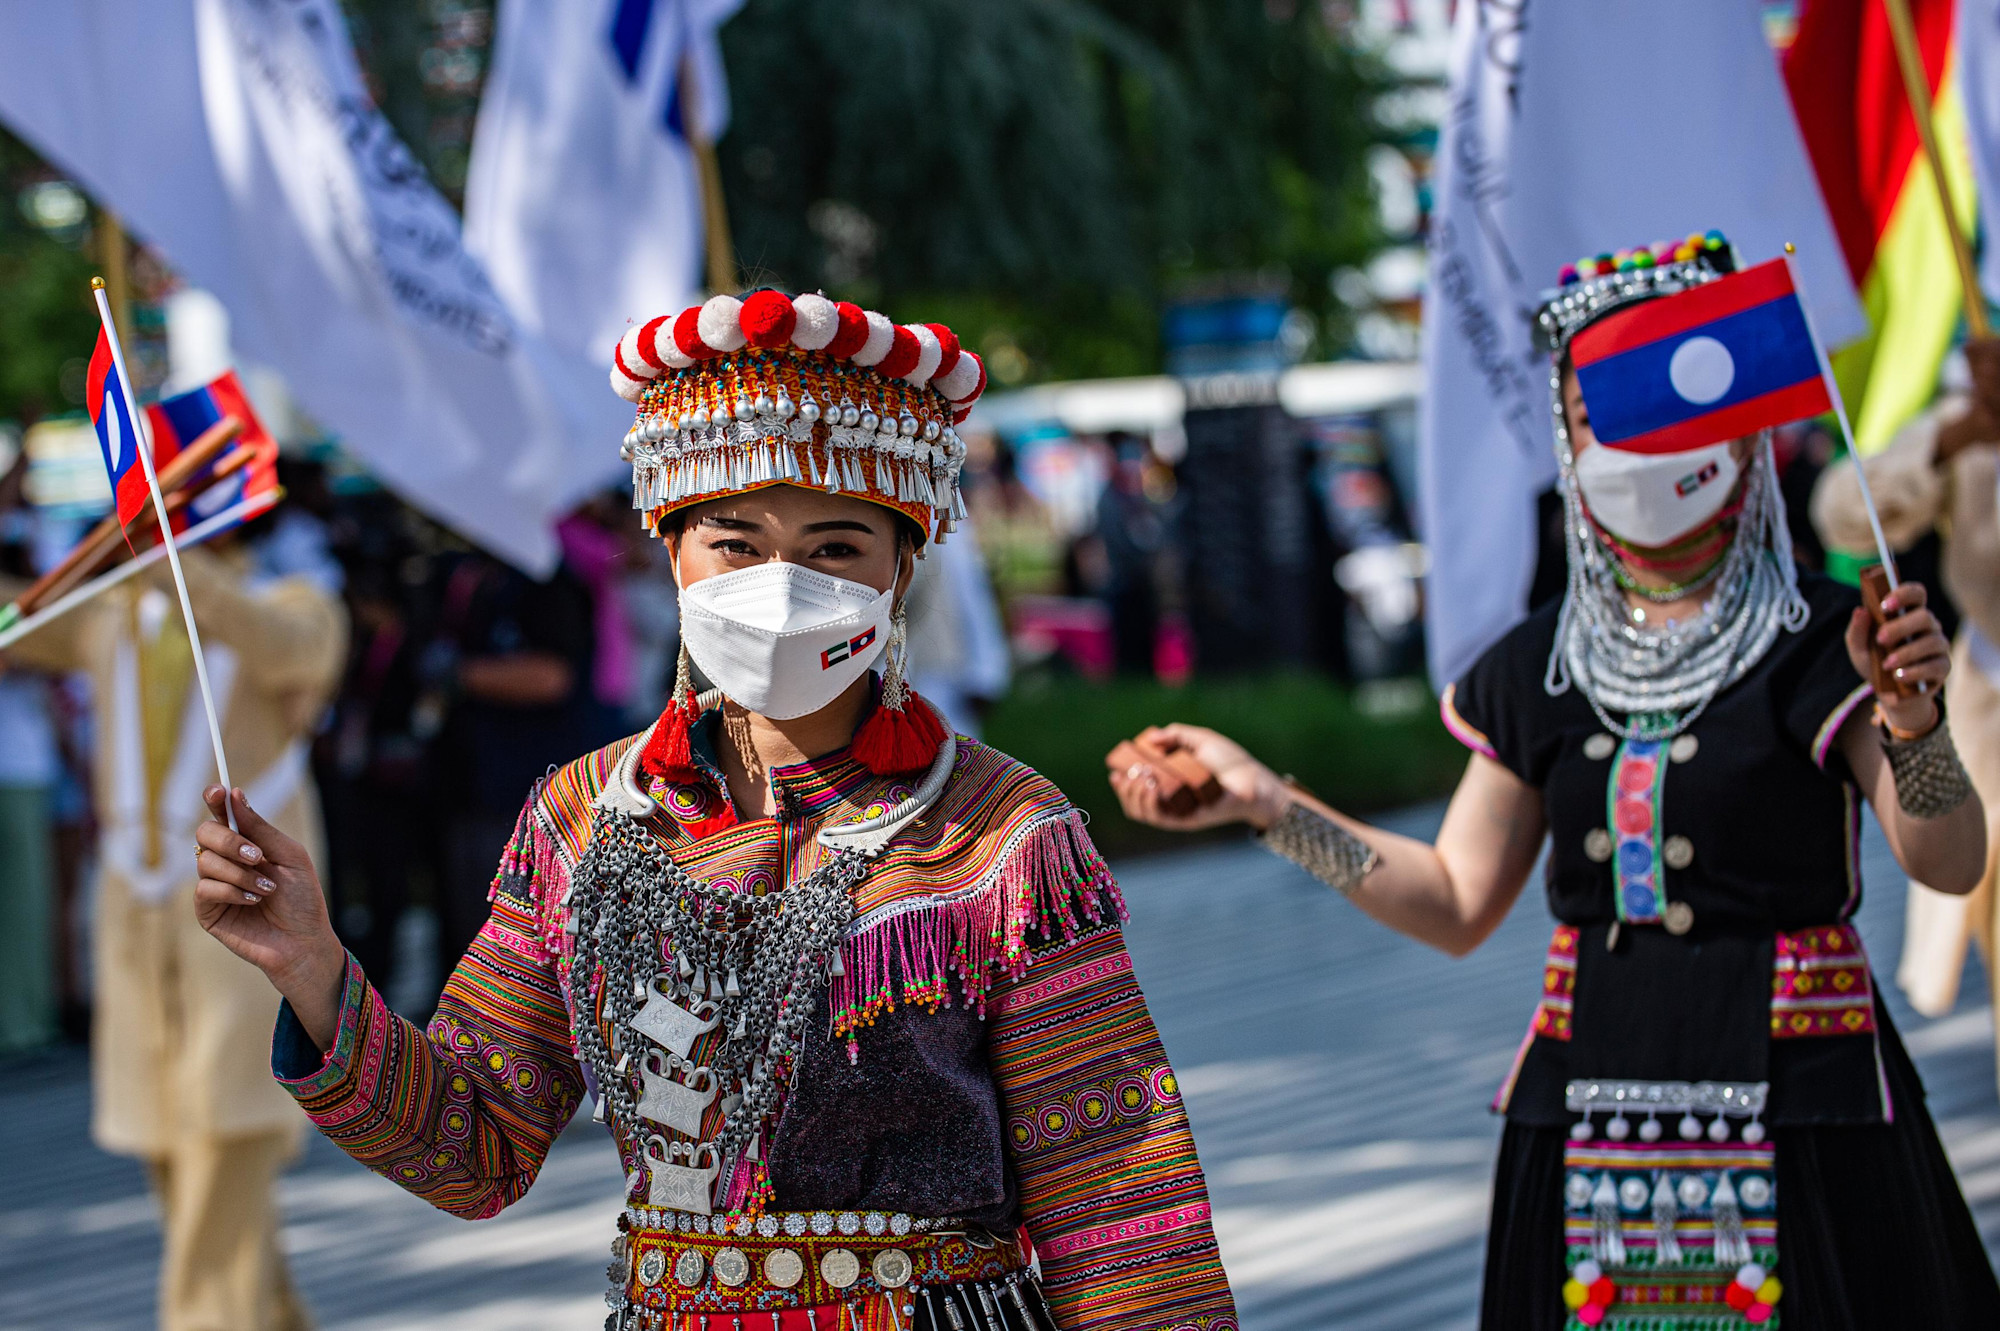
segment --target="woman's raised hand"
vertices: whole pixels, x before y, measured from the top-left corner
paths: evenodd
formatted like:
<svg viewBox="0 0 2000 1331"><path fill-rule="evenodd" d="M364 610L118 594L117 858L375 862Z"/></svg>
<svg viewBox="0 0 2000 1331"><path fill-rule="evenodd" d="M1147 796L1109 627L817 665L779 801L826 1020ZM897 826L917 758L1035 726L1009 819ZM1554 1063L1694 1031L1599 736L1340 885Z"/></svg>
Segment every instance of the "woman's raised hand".
<svg viewBox="0 0 2000 1331"><path fill-rule="evenodd" d="M226 796L221 786L210 786L203 796L214 817L198 826L196 909L200 925L234 954L258 967L291 1002L308 1034L324 1049L331 1047L347 955L332 928L316 871L304 847L253 811L240 788ZM226 798L233 799L240 834L226 826Z"/></svg>
<svg viewBox="0 0 2000 1331"><path fill-rule="evenodd" d="M1900 682L1923 684L1925 690L1902 697L1879 697L1877 701L1886 720L1905 732L1927 731L1937 718L1937 700L1950 668L1950 646L1935 615L1927 607L1927 589L1920 583L1907 581L1894 588L1883 600L1884 609L1891 617L1878 627L1865 609L1853 610L1845 641L1852 664L1863 679L1872 679L1871 639L1886 652L1881 666Z"/></svg>
<svg viewBox="0 0 2000 1331"><path fill-rule="evenodd" d="M1174 723L1145 730L1140 741L1167 751L1185 750L1214 774L1223 791L1222 797L1185 815L1173 815L1162 806L1157 776L1149 763L1138 762L1123 771L1111 771L1109 779L1128 818L1170 830L1194 830L1240 821L1265 829L1281 815L1289 801L1284 782L1240 745L1215 731L1203 727Z"/></svg>

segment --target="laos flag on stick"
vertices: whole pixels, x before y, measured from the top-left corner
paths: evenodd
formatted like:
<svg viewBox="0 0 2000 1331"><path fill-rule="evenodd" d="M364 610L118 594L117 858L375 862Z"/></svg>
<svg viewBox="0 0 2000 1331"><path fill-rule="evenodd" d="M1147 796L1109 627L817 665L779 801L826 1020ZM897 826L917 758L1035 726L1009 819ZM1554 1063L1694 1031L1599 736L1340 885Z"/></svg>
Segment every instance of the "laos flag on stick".
<svg viewBox="0 0 2000 1331"><path fill-rule="evenodd" d="M133 411L124 396L106 332L101 329L88 366L86 380L86 403L97 434L115 500L116 512L121 525L129 524L149 503L149 487L139 457L140 442Z"/></svg>
<svg viewBox="0 0 2000 1331"><path fill-rule="evenodd" d="M181 489L194 495L172 518L177 532L234 508L239 516L223 530L249 520L275 504L280 496L276 468L279 446L257 416L235 372L231 369L199 388L163 399L147 408L156 467L163 469L227 416L241 423L231 447L182 483Z"/></svg>
<svg viewBox="0 0 2000 1331"><path fill-rule="evenodd" d="M1785 259L1778 259L1673 295L1625 307L1584 328L1570 343L1570 353L1593 432L1600 443L1639 453L1674 453L1707 446L1833 410L1816 345Z"/></svg>

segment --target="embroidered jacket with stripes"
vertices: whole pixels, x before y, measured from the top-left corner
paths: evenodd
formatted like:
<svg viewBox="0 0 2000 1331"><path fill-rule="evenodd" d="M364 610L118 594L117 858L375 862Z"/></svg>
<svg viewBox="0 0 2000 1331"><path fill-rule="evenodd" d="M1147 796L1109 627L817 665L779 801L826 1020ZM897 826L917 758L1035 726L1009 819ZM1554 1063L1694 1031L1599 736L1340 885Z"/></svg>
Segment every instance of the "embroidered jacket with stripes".
<svg viewBox="0 0 2000 1331"><path fill-rule="evenodd" d="M1237 1325L1181 1096L1117 928L1123 904L1077 813L1047 780L992 748L962 739L957 767L938 804L896 839L859 886L840 976L822 1002L825 1038L810 1041L766 1140L764 1177L751 1181L771 1209L877 1209L1024 1225L1040 1258L1048 1298L1065 1330L1227 1329ZM319 1128L357 1159L441 1208L473 1219L493 1215L524 1193L584 1093L570 1015L594 1006L573 988L562 896L590 835L593 802L630 739L590 754L553 774L531 797L494 882L492 916L448 984L427 1032L392 1014L352 961L335 1048L322 1060L285 1012L273 1063ZM651 788L669 817L653 819L676 862L695 876L752 886L797 881L829 853L812 839L819 827L871 815L909 795L912 781L871 776L843 751L770 774L780 816L739 822L719 781ZM643 1190L643 1161L633 1141L617 1141L629 1178Z"/></svg>

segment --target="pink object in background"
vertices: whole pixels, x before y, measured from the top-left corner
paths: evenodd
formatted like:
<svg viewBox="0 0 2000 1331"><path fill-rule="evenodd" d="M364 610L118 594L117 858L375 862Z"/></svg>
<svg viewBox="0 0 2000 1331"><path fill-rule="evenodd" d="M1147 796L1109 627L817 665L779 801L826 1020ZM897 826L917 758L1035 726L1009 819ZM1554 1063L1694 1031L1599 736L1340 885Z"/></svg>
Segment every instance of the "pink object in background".
<svg viewBox="0 0 2000 1331"><path fill-rule="evenodd" d="M1060 654L1088 679L1106 679L1114 672L1115 656L1109 608L1100 600L1040 595L1018 596L1011 605L1014 644L1021 658L1031 661Z"/></svg>
<svg viewBox="0 0 2000 1331"><path fill-rule="evenodd" d="M616 580L625 555L625 541L581 514L571 514L557 525L557 536L565 559L593 597L596 647L594 658L593 693L601 703L622 708L630 699L635 685L633 640Z"/></svg>
<svg viewBox="0 0 2000 1331"><path fill-rule="evenodd" d="M1156 628L1153 658L1155 675L1160 682L1171 687L1183 686L1191 680L1195 664L1195 644L1191 628L1184 615L1168 614L1162 616Z"/></svg>

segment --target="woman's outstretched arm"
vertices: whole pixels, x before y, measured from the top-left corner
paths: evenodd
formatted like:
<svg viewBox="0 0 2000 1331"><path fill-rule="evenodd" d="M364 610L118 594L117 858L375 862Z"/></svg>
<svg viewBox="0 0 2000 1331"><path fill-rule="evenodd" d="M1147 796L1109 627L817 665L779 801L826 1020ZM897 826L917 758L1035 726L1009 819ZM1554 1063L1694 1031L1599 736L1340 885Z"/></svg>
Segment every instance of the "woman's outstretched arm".
<svg viewBox="0 0 2000 1331"><path fill-rule="evenodd" d="M224 792L217 786L206 795L215 818L199 827L198 916L204 928L237 955L260 967L285 996L273 1042L273 1071L323 1133L363 1164L443 1210L468 1218L491 1216L523 1195L583 1094L581 1071L571 1052L569 1019L553 959L545 945L550 921L543 902L561 898L560 863L539 851L531 818L523 817L496 881L492 915L451 977L426 1031L392 1012L330 931L316 871L302 847L260 817L238 791L232 792L240 834L222 824Z"/></svg>
<svg viewBox="0 0 2000 1331"><path fill-rule="evenodd" d="M1162 808L1156 779L1144 763L1110 776L1127 816L1169 830L1190 830L1240 821L1267 832L1295 803L1331 821L1365 842L1378 859L1348 895L1365 912L1397 931L1458 957L1469 953L1493 932L1516 900L1539 853L1546 830L1541 794L1497 761L1476 753L1455 791L1435 845L1378 829L1342 814L1296 786L1288 784L1232 740L1211 730L1177 723L1147 731L1147 739L1171 749L1184 748L1214 773L1224 792L1222 799L1181 818Z"/></svg>

